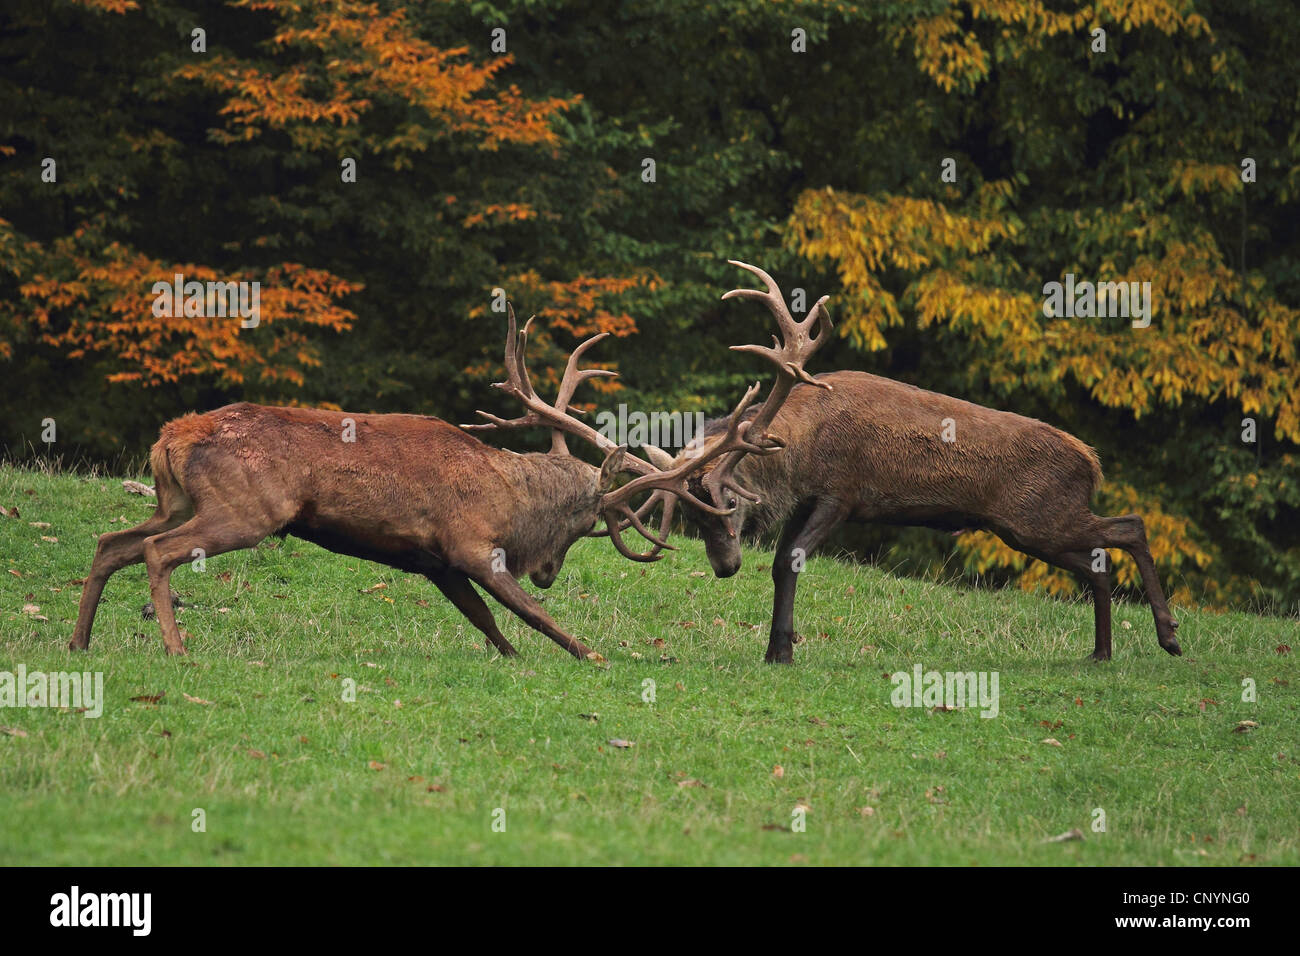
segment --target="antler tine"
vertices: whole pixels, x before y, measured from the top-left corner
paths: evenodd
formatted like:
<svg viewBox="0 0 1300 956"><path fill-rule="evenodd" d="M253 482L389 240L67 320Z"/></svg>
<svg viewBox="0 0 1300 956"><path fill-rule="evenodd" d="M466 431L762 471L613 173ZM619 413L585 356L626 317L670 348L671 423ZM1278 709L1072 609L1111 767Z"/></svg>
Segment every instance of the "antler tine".
<svg viewBox="0 0 1300 956"><path fill-rule="evenodd" d="M567 363L555 404L556 411L565 412L578 385L593 377L617 377L618 373L612 370L599 368L579 369L578 364L584 353L591 347L608 336L609 332L601 332L587 339L574 350Z"/></svg>
<svg viewBox="0 0 1300 956"><path fill-rule="evenodd" d="M617 377L618 373L612 370L596 368L579 370L578 363L585 352L591 347L608 336L609 332L601 332L587 339L572 352L566 366L554 406L555 411L561 415L569 415L569 404L578 386L589 379L597 377ZM552 453L568 454L563 432L552 431Z"/></svg>
<svg viewBox="0 0 1300 956"><path fill-rule="evenodd" d="M601 507L607 527L591 536L609 536L616 549L631 560L647 562L658 560L663 549L676 550L668 542L677 499L684 499L700 510L715 515L729 515L734 509L719 508L700 499L686 488L689 478L711 461L723 455L752 453L767 454L777 451L778 447L758 446L745 439L752 423L744 421L744 414L760 390L759 383L754 383L729 417L727 430L680 465L637 478L603 497ZM622 541L621 532L631 526L655 546L644 554L633 551ZM657 537L646 528L643 520L661 500L664 506ZM629 505L630 499L645 489L654 489L652 495L634 512ZM759 502L760 498L731 479L726 486L751 501Z"/></svg>
<svg viewBox="0 0 1300 956"><path fill-rule="evenodd" d="M701 500L689 491L686 484L690 477L716 458L734 453L768 454L779 449L767 444L760 445L749 441L747 436L752 424L744 419L744 414L759 392L761 386L756 382L747 391L729 418L727 430L677 466L641 476L606 494L602 500L601 510L607 514L607 524L613 537L620 525L619 521L609 526L608 515L621 510L627 516L636 517L626 503L637 494L648 489L657 489L686 500L699 509L708 513L719 515L729 514L734 509L722 509ZM759 496L742 489L746 498L757 502Z"/></svg>
<svg viewBox="0 0 1300 956"><path fill-rule="evenodd" d="M508 325L504 363L507 374L507 383L498 383L497 387L505 389L516 387L522 396L531 396L535 394L523 359L528 334L535 316L529 318L522 329L519 329L512 303L507 302Z"/></svg>
<svg viewBox="0 0 1300 956"><path fill-rule="evenodd" d="M663 492L656 490L635 512L635 516L643 522L652 512L654 507L663 501ZM608 527L601 527L588 532L587 537L606 537L610 533ZM625 530L631 526L631 520L619 520L619 530Z"/></svg>
<svg viewBox="0 0 1300 956"><path fill-rule="evenodd" d="M616 503L613 507L602 512L606 522L606 531L615 547L621 554L633 560L646 562L658 560L662 557L661 550L677 550L667 540L670 529L675 499L670 493L657 489L637 513L632 511L626 501ZM644 553L633 552L623 541L621 534L629 525L654 545L651 551ZM658 536L646 528L639 514L644 510L648 513L659 500L664 502L664 512ZM626 523L618 518L619 512L626 516Z"/></svg>
<svg viewBox="0 0 1300 956"><path fill-rule="evenodd" d="M776 364L783 378L787 376L821 387L830 388L824 383L816 382L803 368L804 362L821 346L824 332L831 327L825 303L829 297L825 296L818 300L802 321L795 320L787 307L783 294L774 279L765 270L736 260L727 261L756 275L768 286L766 291L744 288L731 290L722 296L724 300L735 297L755 299L764 303L777 321L781 337L774 336L774 344L771 348L757 345L731 346L732 350L746 352L763 356Z"/></svg>
<svg viewBox="0 0 1300 956"><path fill-rule="evenodd" d="M767 286L766 291L747 288L738 288L723 294L722 299L737 298L748 298L765 302L773 313L783 334L788 334L789 330L800 325L790 313L778 284L771 275L761 268L736 260L726 260L731 264L746 270L757 276Z"/></svg>
<svg viewBox="0 0 1300 956"><path fill-rule="evenodd" d="M567 407L577 387L590 378L601 376L617 376L615 371L604 369L582 369L577 366L584 353L610 333L599 333L582 342L570 355L560 386L555 405L549 405L537 395L531 384L526 362L526 348L528 335L535 316L519 329L513 306L507 302L508 325L504 361L507 381L494 383L494 387L506 392L523 404L526 413L513 419L505 419L481 410L476 411L486 422L460 425L465 430L492 430L544 426L552 430L552 454L569 454L564 435L570 434L590 443L606 454L616 447L613 441L590 426L574 418ZM653 465L634 455L626 455L624 468L639 475L654 473L657 469Z"/></svg>

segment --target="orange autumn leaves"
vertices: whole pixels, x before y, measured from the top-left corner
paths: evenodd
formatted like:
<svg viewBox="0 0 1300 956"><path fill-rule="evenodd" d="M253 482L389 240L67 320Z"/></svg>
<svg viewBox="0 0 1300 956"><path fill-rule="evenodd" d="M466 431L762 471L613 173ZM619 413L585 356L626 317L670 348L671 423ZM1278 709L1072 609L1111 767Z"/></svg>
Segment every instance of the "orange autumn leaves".
<svg viewBox="0 0 1300 956"><path fill-rule="evenodd" d="M507 54L474 63L467 48L441 49L419 38L403 10L350 0L239 0L230 4L268 18L269 38L256 56L232 56L220 35L209 31L207 54L185 58L169 78L197 83L221 97L207 137L230 150L273 133L287 137L292 151L381 158L393 170L407 169L436 140L454 138L457 147L490 152L511 144L552 152L559 148L552 119L578 98L531 99L498 77L513 61ZM357 318L342 302L363 285L325 270L294 262L257 267L198 262L173 264L114 240L106 218L92 216L78 225L71 236L43 243L31 241L0 220L0 251L21 296L0 306L0 358L14 354L14 341L40 340L74 359L96 355L106 364L108 380L150 386L195 379L225 386L247 385L250 397L270 384L302 385L306 371L320 363L313 342L317 330L346 331ZM224 316L153 316L153 283L170 280L178 272L188 281L261 282L261 325L254 331ZM601 292L625 287L631 280L581 278L570 283L553 283L551 319L577 331L594 323L617 332L631 328L631 317L587 312ZM481 200L467 204L459 226L466 230L493 230L535 218L535 209L523 202ZM82 6L104 16L139 16L137 4L124 0L79 0ZM253 235L242 245L261 249L266 238Z"/></svg>
<svg viewBox="0 0 1300 956"><path fill-rule="evenodd" d="M424 151L432 141L451 135L468 139L479 149L494 150L506 144L555 146L558 140L550 122L558 112L577 102L577 98L529 99L515 86L496 87L496 76L514 61L507 53L479 63L468 60L469 48L440 49L418 38L400 8L383 14L378 4L340 0L334 3L246 0L232 5L274 14L280 25L269 44L275 54L292 53L300 61L284 67L279 61L254 62L216 53L176 70L177 78L195 80L227 97L219 112L227 125L209 132L219 143L253 139L267 129L287 132L297 149L359 148L369 155L387 155L394 169L409 168L412 154ZM380 105L415 108L428 120L366 130L363 117Z"/></svg>
<svg viewBox="0 0 1300 956"><path fill-rule="evenodd" d="M45 244L22 240L0 219L0 247L21 247L29 271L20 271L19 298L0 305L0 330L8 327L57 348L72 360L96 356L109 360L108 380L151 386L198 377L225 385L285 383L302 385L305 370L320 364L306 331L311 326L344 332L356 317L338 301L361 287L323 271L288 262L263 270L232 273L193 263L171 264L148 257L117 242L106 242L97 230L83 225L71 236ZM260 327L241 330L239 319L211 316L154 316L154 283L163 281L170 283L177 272L187 281L260 282ZM0 354L10 345L0 337Z"/></svg>

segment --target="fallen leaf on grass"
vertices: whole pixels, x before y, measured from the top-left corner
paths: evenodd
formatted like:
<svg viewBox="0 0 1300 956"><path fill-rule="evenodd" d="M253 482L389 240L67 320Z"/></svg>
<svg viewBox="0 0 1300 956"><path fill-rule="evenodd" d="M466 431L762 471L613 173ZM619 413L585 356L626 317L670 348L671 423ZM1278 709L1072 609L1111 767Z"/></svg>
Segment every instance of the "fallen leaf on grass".
<svg viewBox="0 0 1300 956"><path fill-rule="evenodd" d="M190 694L182 692L183 697L189 702L202 705L214 705L212 701L189 695Z"/></svg>
<svg viewBox="0 0 1300 956"><path fill-rule="evenodd" d="M599 720L598 713L593 713L589 714L578 714L577 716L582 719L586 720L595 721Z"/></svg>
<svg viewBox="0 0 1300 956"><path fill-rule="evenodd" d="M256 749L247 749L246 751L248 755L256 759L266 759L266 753Z"/></svg>
<svg viewBox="0 0 1300 956"><path fill-rule="evenodd" d="M386 764L378 761L371 760L368 764L369 769L377 772L386 768Z"/></svg>
<svg viewBox="0 0 1300 956"><path fill-rule="evenodd" d="M157 704L166 696L166 692L162 691L154 695L144 695L136 696L129 698L133 702L137 702L151 704Z"/></svg>
<svg viewBox="0 0 1300 956"><path fill-rule="evenodd" d="M1073 841L1081 841L1085 838L1083 833L1080 829L1076 828L1053 837L1043 840L1044 843L1059 843Z"/></svg>
<svg viewBox="0 0 1300 956"><path fill-rule="evenodd" d="M380 582L366 589L359 589L359 593L368 594L383 590L387 588L387 584L383 582Z"/></svg>
<svg viewBox="0 0 1300 956"><path fill-rule="evenodd" d="M40 607L34 604L29 603L22 606L22 613L27 614L35 620L42 621L49 621L47 616L40 614Z"/></svg>
<svg viewBox="0 0 1300 956"><path fill-rule="evenodd" d="M1242 720L1234 727L1232 732L1237 733L1245 733L1260 726L1257 722L1250 720Z"/></svg>
<svg viewBox="0 0 1300 956"><path fill-rule="evenodd" d="M0 733L10 736L21 737L26 737L29 735L26 732L17 727L5 726L0 726Z"/></svg>
<svg viewBox="0 0 1300 956"><path fill-rule="evenodd" d="M1060 741L1054 738L1049 737L1041 741L1041 743L1052 746L1059 747L1063 746Z"/></svg>
<svg viewBox="0 0 1300 956"><path fill-rule="evenodd" d="M690 778L678 781L676 785L680 788L695 787L705 787L706 785L694 778Z"/></svg>
<svg viewBox="0 0 1300 956"><path fill-rule="evenodd" d="M619 738L614 738L607 741L608 744L619 749L626 749L633 746L633 742Z"/></svg>
<svg viewBox="0 0 1300 956"><path fill-rule="evenodd" d="M125 480L122 484L123 488L129 493L149 497L156 497L156 492L154 488L132 480Z"/></svg>
<svg viewBox="0 0 1300 956"><path fill-rule="evenodd" d="M784 768L780 765L774 765L772 772L773 777L779 779L783 778L784 774Z"/></svg>

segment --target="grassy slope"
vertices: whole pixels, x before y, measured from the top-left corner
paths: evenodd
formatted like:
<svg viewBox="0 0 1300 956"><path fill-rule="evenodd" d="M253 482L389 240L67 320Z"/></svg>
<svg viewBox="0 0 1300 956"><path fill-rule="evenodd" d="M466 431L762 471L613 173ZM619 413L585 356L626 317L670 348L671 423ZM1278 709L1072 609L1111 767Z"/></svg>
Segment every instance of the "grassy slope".
<svg viewBox="0 0 1300 956"><path fill-rule="evenodd" d="M1116 660L1104 666L1081 661L1091 647L1091 605L897 579L879 571L817 557L802 576L797 620L806 634L791 669L762 664L768 610L770 554L751 552L737 578L715 581L696 542L648 569L622 560L600 539L579 543L544 603L559 622L610 658L608 669L576 662L493 605L521 657L509 662L482 648L479 636L429 584L292 540L210 560L205 574L183 566L172 582L188 603L181 624L193 634L188 659L166 659L156 626L139 618L147 593L142 565L121 572L108 584L89 657L65 653L96 534L144 518L151 506L112 480L49 476L0 468L0 504L19 506L21 519L0 519L0 670L103 670L108 703L100 720L47 709L0 710L0 723L27 735L0 734L0 864L549 863L1136 864L1300 863L1300 759L1296 656L1274 648L1300 644L1296 622L1247 616L1181 613L1182 660L1159 651L1145 606L1116 607ZM1001 716L891 707L888 673L919 663L931 669L1000 672ZM808 805L806 833L791 832L792 809ZM355 704L342 701L342 680L351 676L361 688ZM1245 677L1257 681L1259 702L1241 702ZM192 809L206 810L207 832L191 832ZM1107 833L1091 832L1093 808L1105 809ZM1085 841L1041 842L1078 826ZM491 829L496 807L506 809L506 833ZM155 707L128 698L164 691ZM656 702L642 701L645 681L655 681ZM20 609L39 604L42 623ZM1259 729L1233 733L1248 718Z"/></svg>

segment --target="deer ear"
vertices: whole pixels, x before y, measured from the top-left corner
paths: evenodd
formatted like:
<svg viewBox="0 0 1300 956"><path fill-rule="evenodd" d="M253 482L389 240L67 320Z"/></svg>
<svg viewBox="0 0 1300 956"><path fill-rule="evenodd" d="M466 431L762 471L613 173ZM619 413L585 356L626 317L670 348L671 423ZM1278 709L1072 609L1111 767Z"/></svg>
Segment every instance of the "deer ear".
<svg viewBox="0 0 1300 956"><path fill-rule="evenodd" d="M641 446L642 451L650 463L661 470L667 470L672 467L674 459L671 455L657 447L652 445L643 443Z"/></svg>
<svg viewBox="0 0 1300 956"><path fill-rule="evenodd" d="M621 445L610 451L601 467L598 482L597 490L603 494L611 489L617 476L623 469L627 449L627 445Z"/></svg>

